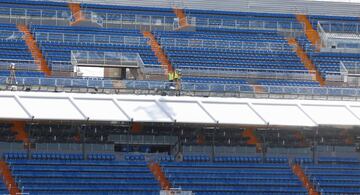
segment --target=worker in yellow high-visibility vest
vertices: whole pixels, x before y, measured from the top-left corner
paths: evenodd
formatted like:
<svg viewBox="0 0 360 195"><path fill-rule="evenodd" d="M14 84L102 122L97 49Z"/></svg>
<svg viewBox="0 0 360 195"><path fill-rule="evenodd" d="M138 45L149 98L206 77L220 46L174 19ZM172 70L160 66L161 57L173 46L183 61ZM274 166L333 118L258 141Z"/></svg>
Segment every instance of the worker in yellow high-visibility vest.
<svg viewBox="0 0 360 195"><path fill-rule="evenodd" d="M176 83L176 90L179 91L180 91L181 87L181 70L175 70L174 77L174 79Z"/></svg>
<svg viewBox="0 0 360 195"><path fill-rule="evenodd" d="M179 78L179 75L178 70L175 70L174 75L174 81L177 82Z"/></svg>
<svg viewBox="0 0 360 195"><path fill-rule="evenodd" d="M174 72L168 72L168 80L169 82L173 82L174 80Z"/></svg>

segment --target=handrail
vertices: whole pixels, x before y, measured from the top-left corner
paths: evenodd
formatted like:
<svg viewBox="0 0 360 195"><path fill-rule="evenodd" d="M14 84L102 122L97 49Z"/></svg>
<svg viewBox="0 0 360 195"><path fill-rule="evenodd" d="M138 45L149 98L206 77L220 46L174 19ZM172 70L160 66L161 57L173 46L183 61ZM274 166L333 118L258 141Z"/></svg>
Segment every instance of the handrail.
<svg viewBox="0 0 360 195"><path fill-rule="evenodd" d="M154 16L150 15L130 14L120 14L107 13L103 14L99 13L89 10L82 10L81 15L93 22L103 27L108 28L121 28L125 25L131 24L134 25L146 25L150 26L152 31L158 28L164 30L173 30L173 22L174 17L166 16ZM19 8L6 8L2 7L0 10L3 13L10 13L8 14L0 14L0 18L7 19L10 23L23 24L55 25L58 26L68 26L70 22L74 22L74 16L79 13L72 15L70 11L58 10L37 9ZM171 23L167 23L166 21L171 21Z"/></svg>
<svg viewBox="0 0 360 195"><path fill-rule="evenodd" d="M273 21L259 20L260 19L254 20L231 19L224 19L218 18L214 19L210 18L202 18L196 17L194 22L191 16L187 16L188 22L189 22L198 27L218 28L231 29L243 29L266 30L272 30L290 32L303 32L303 24L297 22ZM298 29L297 27L296 29L297 25L301 25Z"/></svg>
<svg viewBox="0 0 360 195"><path fill-rule="evenodd" d="M15 65L15 70L18 71L40 71L37 65L36 64L36 60L26 60L6 59L0 59L0 70L2 71L9 70L9 65L12 63L16 64ZM73 71L73 68L69 69L69 66L63 66L65 65L69 65L70 62L66 61L49 61L48 63L52 71L59 72L64 72Z"/></svg>
<svg viewBox="0 0 360 195"><path fill-rule="evenodd" d="M0 30L0 39L7 40L23 40L24 33L22 32L17 31L19 30Z"/></svg>
<svg viewBox="0 0 360 195"><path fill-rule="evenodd" d="M322 51L329 52L333 52L358 53L360 50L360 23L338 22L318 21L317 25L321 40L321 44L323 45Z"/></svg>
<svg viewBox="0 0 360 195"><path fill-rule="evenodd" d="M158 16L135 14L109 13L100 13L95 11L84 9L81 14L91 21L105 28L126 28L130 25L139 26L137 25L149 26L150 30L167 30L171 31L177 29L178 25L174 16ZM67 26L69 23L74 21L73 15L71 15L70 11L37 9L17 8L0 8L4 12L8 12L10 15L0 15L0 18L8 19L10 23L18 23L46 25ZM303 31L299 28L294 28L300 23L292 22L266 21L264 20L243 20L221 19L220 23L216 24L213 19L208 18L202 21L198 18L189 16L186 19L188 23L193 26L218 28L239 29L255 29L266 30L289 31L293 32L296 31ZM233 25L229 25L229 23L233 23Z"/></svg>
<svg viewBox="0 0 360 195"><path fill-rule="evenodd" d="M340 74L348 75L349 73L349 72L346 67L343 61L340 61Z"/></svg>
<svg viewBox="0 0 360 195"><path fill-rule="evenodd" d="M234 68L224 67L207 67L185 66L181 66L176 69L181 70L183 76L207 76L223 78L225 77L238 78L255 78L259 79L264 78L289 79L294 79L311 80L316 73L315 71L309 70L298 70L276 69L247 68L235 67ZM163 74L163 72L160 65L145 65L145 70L149 75L153 74L158 75Z"/></svg>
<svg viewBox="0 0 360 195"><path fill-rule="evenodd" d="M350 0L338 2L326 1L289 0L280 1L276 0L254 0L238 1L234 0L226 2L216 3L204 0L193 0L191 1L184 1L179 6L189 9L212 10L232 11L241 12L273 13L290 14L302 13L304 12L310 15L318 15L341 16L347 16L360 17L359 9L360 5L356 0ZM170 4L168 0L139 1L118 0L116 1L92 0L73 0L74 2L85 3L100 4L111 5L132 6L153 7L172 8L174 4ZM66 0L51 0L49 1L64 2L69 2Z"/></svg>
<svg viewBox="0 0 360 195"><path fill-rule="evenodd" d="M291 86L263 85L237 84L204 83L192 83L183 81L181 84L182 86L182 91L187 94L186 92L199 92L229 93L234 93L234 95L241 93L254 94L254 87L259 86L264 89L260 94L276 94L305 95L330 96L353 97L360 97L360 88L353 88L321 87ZM52 77L48 78L34 77L16 77L19 86L27 85L38 86L53 86L60 87L83 88L98 88L120 90L128 90L126 89L151 91L158 90L166 90L173 84L165 81L152 81L130 80L121 81L125 84L119 88L113 86L112 83L116 80L108 80L87 78L58 78ZM8 77L1 76L0 79L0 83L5 84Z"/></svg>
<svg viewBox="0 0 360 195"><path fill-rule="evenodd" d="M320 21L318 21L317 26L318 31L320 36L321 43L320 44L326 47L328 47L328 38L327 34L320 23Z"/></svg>
<svg viewBox="0 0 360 195"><path fill-rule="evenodd" d="M290 51L291 47L286 43L265 42L245 41L236 41L209 39L196 39L174 38L165 38L161 37L160 40L162 46L181 47L194 47L207 48L211 47L216 48L239 49L252 49L259 50Z"/></svg>
<svg viewBox="0 0 360 195"><path fill-rule="evenodd" d="M341 73L346 73L346 75L351 75L360 77L360 61L340 61L340 70L342 70Z"/></svg>
<svg viewBox="0 0 360 195"><path fill-rule="evenodd" d="M320 21L322 20L318 21L318 27L320 26L323 30L324 32L329 33L347 33L360 34L360 22L352 21L353 22L348 22L326 21Z"/></svg>
<svg viewBox="0 0 360 195"><path fill-rule="evenodd" d="M94 51L72 50L71 53L71 62L72 62L74 66L96 66L100 67L113 66L119 67L123 65L127 66L138 67L141 65L142 59L140 62L139 60L140 56L139 53L121 52L110 52Z"/></svg>
<svg viewBox="0 0 360 195"><path fill-rule="evenodd" d="M70 33L40 32L36 32L36 29L35 32L35 36L36 40L41 41L53 41L64 42L89 43L111 44L139 45L146 45L148 39L141 36L137 37L136 36L116 35L108 35L84 34Z"/></svg>

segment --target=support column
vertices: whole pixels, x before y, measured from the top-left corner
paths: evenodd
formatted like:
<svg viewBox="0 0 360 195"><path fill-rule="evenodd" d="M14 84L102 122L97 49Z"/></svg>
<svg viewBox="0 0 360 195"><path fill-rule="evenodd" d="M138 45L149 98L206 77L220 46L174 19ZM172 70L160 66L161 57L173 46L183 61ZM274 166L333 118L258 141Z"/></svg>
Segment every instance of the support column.
<svg viewBox="0 0 360 195"><path fill-rule="evenodd" d="M2 178L6 186L9 191L10 195L14 195L21 194L21 193L13 177L10 169L5 161L0 161L0 170L3 176Z"/></svg>

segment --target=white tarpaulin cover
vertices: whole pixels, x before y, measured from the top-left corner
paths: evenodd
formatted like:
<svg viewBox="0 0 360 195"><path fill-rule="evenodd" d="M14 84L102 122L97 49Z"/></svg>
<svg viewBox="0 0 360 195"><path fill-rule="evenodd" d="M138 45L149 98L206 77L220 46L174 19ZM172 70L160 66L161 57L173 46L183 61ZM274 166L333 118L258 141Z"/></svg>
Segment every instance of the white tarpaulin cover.
<svg viewBox="0 0 360 195"><path fill-rule="evenodd" d="M252 125L265 126L302 126L307 127L322 125L360 126L360 102L348 101L333 101L303 100L228 98L185 97L159 96L119 95L95 94L55 93L31 92L10 92L2 91L0 94L0 119L49 120L70 120L79 121L83 120L98 121L123 121L150 122L168 122L187 123L210 124Z"/></svg>

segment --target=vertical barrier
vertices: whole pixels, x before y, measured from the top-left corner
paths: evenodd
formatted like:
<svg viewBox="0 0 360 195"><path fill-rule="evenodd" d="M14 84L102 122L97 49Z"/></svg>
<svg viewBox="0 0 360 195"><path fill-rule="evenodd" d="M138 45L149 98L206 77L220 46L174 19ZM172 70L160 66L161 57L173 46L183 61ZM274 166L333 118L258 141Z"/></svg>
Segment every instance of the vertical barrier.
<svg viewBox="0 0 360 195"><path fill-rule="evenodd" d="M165 53L162 49L159 43L156 39L154 35L150 32L145 32L143 33L144 37L149 39L148 43L151 47L152 50L158 59L158 60L165 71L165 72L166 77L169 72L173 72L173 69L170 61L167 57Z"/></svg>
<svg viewBox="0 0 360 195"><path fill-rule="evenodd" d="M81 12L81 7L80 3L74 3L70 2L69 4L68 2L68 6L72 14L74 21L70 22L70 25L73 25L79 22L84 20L86 18L83 15L82 10Z"/></svg>
<svg viewBox="0 0 360 195"><path fill-rule="evenodd" d="M299 15L296 15L296 19L301 23L304 24L304 30L305 34L310 42L319 49L320 49L320 45L321 41L319 34L315 29L313 29L312 25L308 19L306 15L301 14L297 14Z"/></svg>
<svg viewBox="0 0 360 195"><path fill-rule="evenodd" d="M19 31L24 33L23 39L24 39L28 48L31 53L33 58L38 66L39 66L40 70L46 74L47 76L51 76L51 72L45 59L41 51L37 45L36 41L35 39L26 25L20 24L16 26L17 27Z"/></svg>
<svg viewBox="0 0 360 195"><path fill-rule="evenodd" d="M28 134L27 133L25 129L25 122L21 121L14 121L16 122L12 122L12 124L11 131L15 133L16 133L16 137L14 138L18 141L22 141L24 144L28 144L29 142Z"/></svg>
<svg viewBox="0 0 360 195"><path fill-rule="evenodd" d="M252 128L246 128L242 134L243 137L249 138L249 141L248 139L247 144L252 145L257 145L259 142L255 134L254 133L254 129Z"/></svg>
<svg viewBox="0 0 360 195"><path fill-rule="evenodd" d="M2 178L10 194L11 195L15 195L20 194L20 190L19 190L15 181L13 177L12 176L11 171L8 166L6 162L4 161L0 161L0 170L2 174L3 177Z"/></svg>
<svg viewBox="0 0 360 195"><path fill-rule="evenodd" d="M305 174L300 165L296 164L295 163L292 167L292 169L294 173L299 179L302 183L304 187L308 190L308 194L311 195L319 195L319 194L315 189L313 185Z"/></svg>
<svg viewBox="0 0 360 195"><path fill-rule="evenodd" d="M260 85L252 85L253 89L254 89L255 93L261 93L259 94L263 93L265 93L268 92L264 89L265 88Z"/></svg>
<svg viewBox="0 0 360 195"><path fill-rule="evenodd" d="M255 145L256 147L256 152L259 153L263 152L262 144L261 143L258 139L254 133L254 128L248 128L250 127L246 128L242 134L243 137L248 138L250 139L247 142L248 145Z"/></svg>
<svg viewBox="0 0 360 195"><path fill-rule="evenodd" d="M141 123L135 122L134 122L131 127L131 133L133 133L137 134L142 132L142 128L143 128Z"/></svg>
<svg viewBox="0 0 360 195"><path fill-rule="evenodd" d="M177 8L173 8L173 12L175 13L177 18L178 18L179 22L180 29L181 28L185 28L189 26L188 21L187 23L187 18L184 10L182 9Z"/></svg>
<svg viewBox="0 0 360 195"><path fill-rule="evenodd" d="M319 82L320 86L324 86L325 85L325 81L316 67L313 63L312 61L300 45L295 38L288 38L288 44L293 46L295 47L297 56L301 59L301 61L307 69L311 72L315 72L315 77L312 79Z"/></svg>
<svg viewBox="0 0 360 195"><path fill-rule="evenodd" d="M150 162L148 165L148 166L150 170L153 174L154 176L159 182L162 189L163 190L169 190L171 187L171 185L169 181L168 181L159 164L154 162Z"/></svg>

